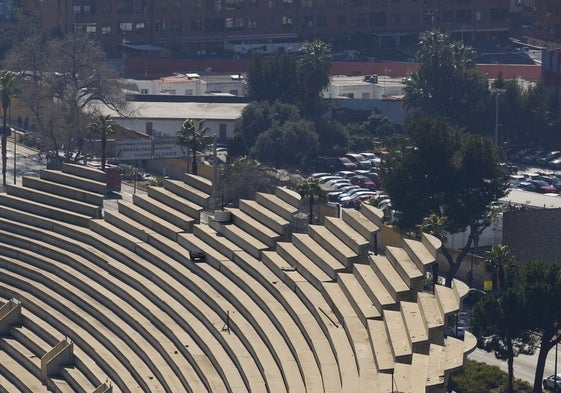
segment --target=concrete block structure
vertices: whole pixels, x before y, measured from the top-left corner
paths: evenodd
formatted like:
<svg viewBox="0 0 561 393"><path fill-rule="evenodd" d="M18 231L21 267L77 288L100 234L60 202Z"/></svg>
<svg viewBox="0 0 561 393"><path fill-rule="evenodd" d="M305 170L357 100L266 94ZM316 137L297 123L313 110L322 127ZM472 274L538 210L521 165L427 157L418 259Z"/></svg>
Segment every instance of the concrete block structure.
<svg viewBox="0 0 561 393"><path fill-rule="evenodd" d="M296 192L279 188L272 194L258 194L255 200L242 201L226 220L205 211L213 186L207 179L188 174L180 181L166 180L162 187L151 187L146 194L135 194L132 200L103 205L102 212L82 210L82 203L101 208L90 194L96 190L85 178L81 183L64 169L46 172L45 181L29 181L0 195L0 236L4 239L0 252L0 385L8 391L169 392L345 392L444 392L449 372L463 366L467 355L475 348L475 338L467 331L463 340L445 336L445 317L458 311L468 286L456 280L451 288L440 286L427 290L427 273L435 262L441 243L429 234L372 252L382 224L380 211L368 205L327 220L324 225L310 225L302 233L293 233L291 222L302 204ZM67 198L74 199L62 207L57 184L68 189Z"/></svg>

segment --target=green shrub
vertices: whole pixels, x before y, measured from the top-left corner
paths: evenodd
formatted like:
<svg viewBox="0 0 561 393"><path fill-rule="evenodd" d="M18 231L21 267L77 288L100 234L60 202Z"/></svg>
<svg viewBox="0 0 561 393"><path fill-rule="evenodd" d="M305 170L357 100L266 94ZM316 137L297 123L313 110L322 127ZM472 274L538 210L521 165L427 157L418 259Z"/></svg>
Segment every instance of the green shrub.
<svg viewBox="0 0 561 393"><path fill-rule="evenodd" d="M467 364L463 369L453 372L450 376L447 391L459 393L507 393L508 376L507 373L503 371L498 367L479 362L468 360ZM514 385L514 393L532 393L532 386L526 382L515 378Z"/></svg>

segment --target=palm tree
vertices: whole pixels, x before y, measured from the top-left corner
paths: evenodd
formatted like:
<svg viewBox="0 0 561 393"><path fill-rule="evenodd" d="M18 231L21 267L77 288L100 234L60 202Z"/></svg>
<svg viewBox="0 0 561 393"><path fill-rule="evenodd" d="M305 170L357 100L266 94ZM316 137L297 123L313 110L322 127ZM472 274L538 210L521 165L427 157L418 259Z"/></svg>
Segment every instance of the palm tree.
<svg viewBox="0 0 561 393"><path fill-rule="evenodd" d="M211 145L213 141L213 137L206 134L211 130L207 127L205 127L205 120L201 120L196 127L194 119L186 119L181 128L176 135L176 143L181 146L191 149L192 153L192 174L197 174L197 156L196 158L197 151L207 146Z"/></svg>
<svg viewBox="0 0 561 393"><path fill-rule="evenodd" d="M312 111L316 111L320 110L321 99L320 94L329 84L330 80L330 73L332 66L332 61L329 55L330 49L330 45L316 38L313 42L304 42L300 50L302 55L298 63L298 69L302 84L304 105Z"/></svg>
<svg viewBox="0 0 561 393"><path fill-rule="evenodd" d="M501 285L504 281L505 268L512 264L514 261L514 256L510 252L509 246L498 244L500 245L493 245L490 250L485 253L485 260L484 258L485 265L489 271L491 271L495 274L497 290L499 293L501 289Z"/></svg>
<svg viewBox="0 0 561 393"><path fill-rule="evenodd" d="M114 134L116 125L114 121L110 119L110 115L102 116L104 115L100 115L95 117L92 122L88 126L88 130L90 134L95 134L101 136L101 166L102 171L105 171L106 165L106 156L107 136Z"/></svg>
<svg viewBox="0 0 561 393"><path fill-rule="evenodd" d="M16 93L16 86L17 73L5 70L0 73L0 88L2 95L3 125L1 133L1 145L2 167L2 172L3 186L6 187L6 177L7 155L7 138L11 132L7 124L7 111L11 104L11 99Z"/></svg>
<svg viewBox="0 0 561 393"><path fill-rule="evenodd" d="M309 210L309 224L313 224L313 219L314 205L316 200L315 197L322 198L324 194L324 192L321 188L317 179L313 178L307 178L304 182L300 184L296 187L296 191L304 198L308 198Z"/></svg>

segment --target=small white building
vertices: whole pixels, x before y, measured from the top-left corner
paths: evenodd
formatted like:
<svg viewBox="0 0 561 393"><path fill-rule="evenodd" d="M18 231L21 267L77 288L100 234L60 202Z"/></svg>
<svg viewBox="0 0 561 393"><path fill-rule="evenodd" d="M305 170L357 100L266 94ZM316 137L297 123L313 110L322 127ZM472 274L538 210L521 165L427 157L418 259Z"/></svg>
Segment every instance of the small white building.
<svg viewBox="0 0 561 393"><path fill-rule="evenodd" d="M209 135L217 135L220 142L233 138L236 121L241 115L247 103L212 103L190 102L145 102L129 101L127 105L127 112L126 116L105 107L99 108L103 115L110 115L112 120L121 126L147 135L161 138L168 137L174 137L186 119L192 119L197 122L205 119L205 126L210 129Z"/></svg>
<svg viewBox="0 0 561 393"><path fill-rule="evenodd" d="M242 97L246 96L246 88L244 76L241 74L213 74L201 75L197 73L176 73L176 74L152 80L141 80L129 79L125 81L127 92L128 94L147 95L170 95L193 96L226 95Z"/></svg>
<svg viewBox="0 0 561 393"><path fill-rule="evenodd" d="M340 98L363 99L398 99L403 97L403 88L404 86L402 78L392 78L388 76L368 75L370 76L333 76L327 89L323 93L323 98Z"/></svg>

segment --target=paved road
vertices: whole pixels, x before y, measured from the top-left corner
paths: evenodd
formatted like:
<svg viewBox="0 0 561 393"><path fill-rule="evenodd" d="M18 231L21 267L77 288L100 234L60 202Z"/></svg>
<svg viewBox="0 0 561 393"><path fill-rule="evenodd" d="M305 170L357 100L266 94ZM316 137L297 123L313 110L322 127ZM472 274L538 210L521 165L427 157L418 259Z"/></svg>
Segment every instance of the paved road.
<svg viewBox="0 0 561 393"><path fill-rule="evenodd" d="M534 381L535 369L537 362L537 352L533 355L520 355L514 359L514 377L521 379L533 384ZM476 349L473 353L468 356L469 359L494 365L499 366L503 371L507 371L507 362L496 359L494 355L479 349ZM544 376L548 376L554 374L555 366L555 348L549 351L544 372ZM561 373L561 348L558 348L558 373Z"/></svg>

